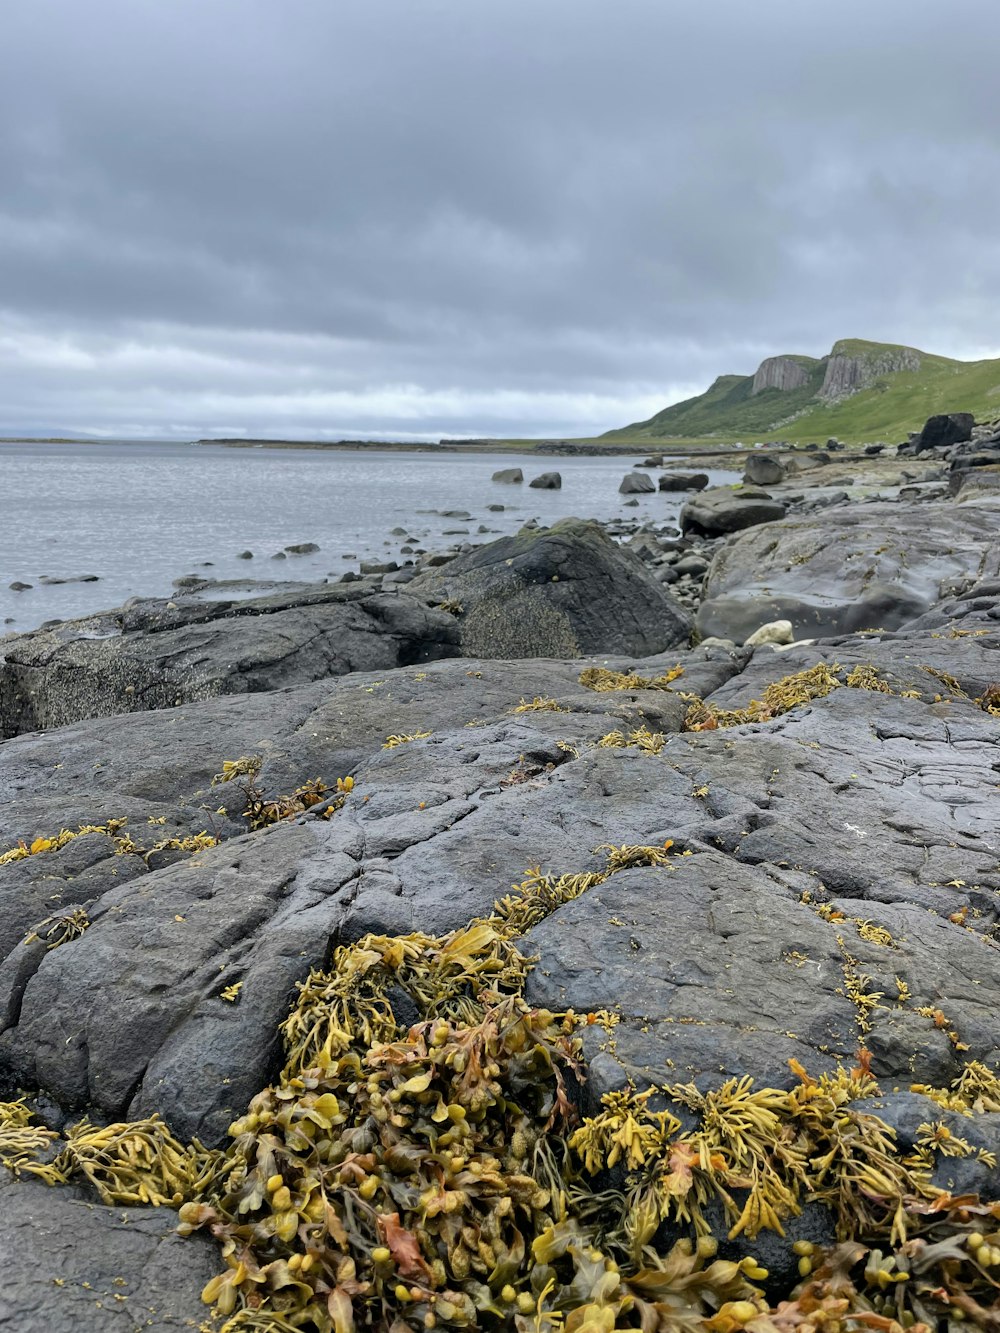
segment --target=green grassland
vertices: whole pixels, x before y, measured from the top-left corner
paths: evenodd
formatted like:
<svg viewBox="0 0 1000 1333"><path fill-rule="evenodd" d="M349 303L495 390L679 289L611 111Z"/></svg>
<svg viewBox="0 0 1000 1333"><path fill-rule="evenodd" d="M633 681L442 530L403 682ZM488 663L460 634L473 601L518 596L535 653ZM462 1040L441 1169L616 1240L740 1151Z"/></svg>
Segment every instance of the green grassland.
<svg viewBox="0 0 1000 1333"><path fill-rule="evenodd" d="M895 370L878 376L872 385L836 402L825 402L816 396L823 382L827 360L792 356L808 373L807 383L791 391L768 389L752 395L753 376L722 375L704 394L666 408L649 419L606 434L602 442L634 440L638 446L678 438L741 439L745 443L774 438L795 442L822 441L832 435L846 442L905 440L909 431L919 429L927 417L938 412L970 411L980 420L1000 417L1000 360L963 362L921 352L919 370ZM917 350L860 340L841 340L830 353L867 362L885 358L887 354Z"/></svg>

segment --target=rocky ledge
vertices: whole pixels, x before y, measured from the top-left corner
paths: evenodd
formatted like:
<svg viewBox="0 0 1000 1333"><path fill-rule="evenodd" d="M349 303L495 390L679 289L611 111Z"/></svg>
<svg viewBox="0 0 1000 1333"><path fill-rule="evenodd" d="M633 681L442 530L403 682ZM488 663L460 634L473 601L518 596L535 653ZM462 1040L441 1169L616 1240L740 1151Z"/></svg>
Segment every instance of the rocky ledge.
<svg viewBox="0 0 1000 1333"><path fill-rule="evenodd" d="M219 1327L230 1329L531 1328L784 1330L928 1323L994 1327L1000 1252L1000 838L1000 591L994 502L988 497L819 505L693 548L653 534L621 551L584 525L498 543L400 590L228 606L191 599L6 643L6 740L0 752L0 1153L8 1168L0 1251L9 1262L0 1312L18 1330ZM704 552L699 626L715 638L690 648L688 617L661 574ZM780 612L794 642L736 646ZM508 660L484 654L494 624Z"/></svg>

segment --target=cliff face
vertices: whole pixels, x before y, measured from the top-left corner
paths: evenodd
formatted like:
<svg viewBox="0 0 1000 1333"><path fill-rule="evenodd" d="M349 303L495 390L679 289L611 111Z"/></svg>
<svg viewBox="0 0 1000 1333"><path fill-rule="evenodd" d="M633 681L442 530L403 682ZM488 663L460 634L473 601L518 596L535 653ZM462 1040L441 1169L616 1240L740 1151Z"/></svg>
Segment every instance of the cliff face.
<svg viewBox="0 0 1000 1333"><path fill-rule="evenodd" d="M767 389L773 388L783 391L795 390L805 384L809 378L806 370L797 360L787 356L778 356L765 359L754 374L751 397Z"/></svg>
<svg viewBox="0 0 1000 1333"><path fill-rule="evenodd" d="M819 399L829 402L838 400L871 387L880 378L888 374L903 371L916 371L921 367L920 355L912 348L895 348L860 354L841 351L836 344L827 362L823 384L818 394Z"/></svg>

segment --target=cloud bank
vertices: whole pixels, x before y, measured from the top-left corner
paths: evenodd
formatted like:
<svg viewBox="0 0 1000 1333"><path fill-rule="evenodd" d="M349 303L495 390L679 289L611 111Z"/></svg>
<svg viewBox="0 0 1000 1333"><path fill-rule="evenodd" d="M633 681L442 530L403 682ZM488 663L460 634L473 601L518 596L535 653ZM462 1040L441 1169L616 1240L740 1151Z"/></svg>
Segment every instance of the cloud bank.
<svg viewBox="0 0 1000 1333"><path fill-rule="evenodd" d="M1000 287L1000 96L994 70L1000 8L986 0L846 0L835 8L775 0L690 3L656 0L244 0L32 0L5 13L0 120L0 429L162 436L263 434L293 437L590 434L636 419L782 350L822 354L838 336L883 338L962 358L997 354Z"/></svg>

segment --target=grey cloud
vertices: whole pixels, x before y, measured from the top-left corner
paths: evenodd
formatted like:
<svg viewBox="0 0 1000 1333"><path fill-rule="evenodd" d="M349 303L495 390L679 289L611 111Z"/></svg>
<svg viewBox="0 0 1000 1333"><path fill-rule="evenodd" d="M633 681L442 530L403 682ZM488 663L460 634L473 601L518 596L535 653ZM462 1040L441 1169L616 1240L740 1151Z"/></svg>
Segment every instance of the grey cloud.
<svg viewBox="0 0 1000 1333"><path fill-rule="evenodd" d="M35 0L5 12L0 33L8 64L0 96L0 426L205 433L221 422L256 433L576 433L616 426L778 350L824 351L840 335L887 338L962 356L995 346L992 321L1000 283L998 102L993 67L1000 13L990 0L846 0L835 9L780 0L680 3L668 0L300 0L87 0Z"/></svg>

